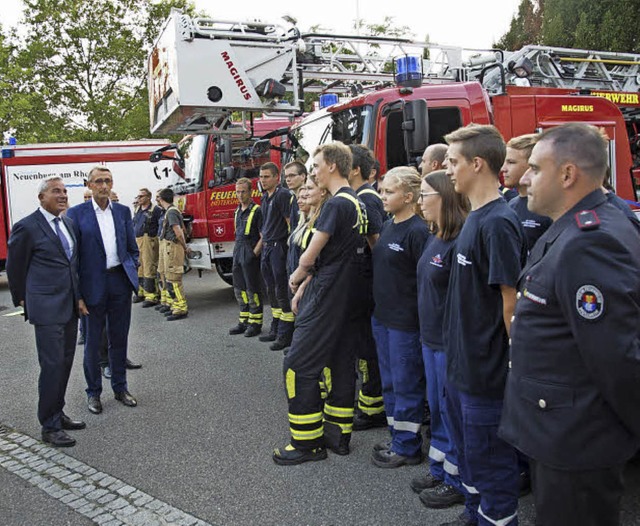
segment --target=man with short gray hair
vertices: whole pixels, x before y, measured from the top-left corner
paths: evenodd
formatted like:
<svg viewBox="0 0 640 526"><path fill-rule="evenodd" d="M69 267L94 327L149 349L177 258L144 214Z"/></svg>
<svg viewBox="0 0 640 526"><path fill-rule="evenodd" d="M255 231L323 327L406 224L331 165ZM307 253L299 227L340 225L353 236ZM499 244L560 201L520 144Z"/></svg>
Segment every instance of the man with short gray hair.
<svg viewBox="0 0 640 526"><path fill-rule="evenodd" d="M78 315L86 313L86 307L80 297L77 272L78 256L78 243L71 221L62 214L67 205L67 190L61 177L49 177L38 184L38 198L41 204L37 210L14 225L8 242L7 275L14 305L24 307L24 316L35 328L36 344L40 366L38 416L42 429L42 441L57 447L72 447L77 442L64 431L85 428L85 422L71 420L64 412L65 394L75 352Z"/></svg>

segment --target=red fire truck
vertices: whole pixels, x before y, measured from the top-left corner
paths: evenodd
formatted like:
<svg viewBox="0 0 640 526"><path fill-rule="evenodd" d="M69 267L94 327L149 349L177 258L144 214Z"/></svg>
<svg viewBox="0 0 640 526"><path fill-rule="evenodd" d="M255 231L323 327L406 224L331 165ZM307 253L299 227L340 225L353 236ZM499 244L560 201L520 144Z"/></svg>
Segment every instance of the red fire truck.
<svg viewBox="0 0 640 526"><path fill-rule="evenodd" d="M97 164L105 165L111 169L114 179L114 190L123 204L131 205L140 187L146 187L153 191L174 183L175 174L170 159L154 164L149 161L149 154L170 143L164 140L76 143L43 144L35 145L3 145L0 164L0 270L4 269L7 253L7 243L11 225L38 208L37 189L39 182L47 177L55 175L62 177L68 192L69 206L81 203L89 170Z"/></svg>
<svg viewBox="0 0 640 526"><path fill-rule="evenodd" d="M203 153L192 167L196 182L184 190L187 201L198 205L187 209L203 227L194 231L193 248L199 252L204 266L213 258L219 268L229 268L232 249L233 186L223 186L241 175L258 175L235 168L248 158L254 167L266 160L285 162L295 158L306 162L316 145L333 140L368 145L379 159L382 174L394 166L416 164L427 145L442 142L445 134L470 123L495 124L506 140L518 135L535 132L566 122L587 122L603 128L610 140L610 181L617 194L637 207L640 166L640 77L638 73L640 55L530 46L512 54L493 49L485 52L392 38L302 34L294 27L287 28L255 22L223 22L207 19L192 19L175 10L166 22L148 60L151 132L208 134L194 136ZM259 140L260 133L246 133L240 140L230 124L233 115L241 114L244 123L248 115L263 112L281 116L292 124ZM333 105L301 118L305 92L321 92ZM216 243L216 232L226 239Z"/></svg>

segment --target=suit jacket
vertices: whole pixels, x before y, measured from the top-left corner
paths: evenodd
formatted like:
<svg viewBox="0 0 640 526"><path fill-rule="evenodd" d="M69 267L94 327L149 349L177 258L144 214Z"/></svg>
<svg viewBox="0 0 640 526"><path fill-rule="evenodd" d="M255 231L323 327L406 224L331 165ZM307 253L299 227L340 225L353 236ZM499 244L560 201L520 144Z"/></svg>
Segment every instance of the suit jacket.
<svg viewBox="0 0 640 526"><path fill-rule="evenodd" d="M78 315L77 306L79 295L77 267L78 263L78 245L72 222L67 217L61 217L74 242L74 247L71 260L68 259L60 240L41 212L38 210L14 224L8 244L8 255L6 267L9 285L14 305L18 306L24 300L25 319L36 325L65 324Z"/></svg>
<svg viewBox="0 0 640 526"><path fill-rule="evenodd" d="M79 247L79 267L80 289L81 296L87 305L96 305L104 299L107 288L106 255L103 241L95 211L93 207L93 199L71 208L67 211L67 216L73 220ZM138 289L138 277L137 272L139 252L133 230L131 212L129 208L118 203L111 203L116 236L117 252L134 292Z"/></svg>

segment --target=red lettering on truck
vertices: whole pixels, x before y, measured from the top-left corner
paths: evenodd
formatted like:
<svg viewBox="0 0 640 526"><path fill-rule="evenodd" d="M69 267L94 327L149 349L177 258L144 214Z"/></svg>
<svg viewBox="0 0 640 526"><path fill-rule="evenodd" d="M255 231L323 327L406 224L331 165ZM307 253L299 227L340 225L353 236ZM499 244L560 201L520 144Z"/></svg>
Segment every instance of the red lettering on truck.
<svg viewBox="0 0 640 526"><path fill-rule="evenodd" d="M238 71L230 57L226 51L221 52L222 60L224 60L229 69L229 71L240 91L243 94L244 100L249 100L253 97L248 91L248 89L241 77Z"/></svg>

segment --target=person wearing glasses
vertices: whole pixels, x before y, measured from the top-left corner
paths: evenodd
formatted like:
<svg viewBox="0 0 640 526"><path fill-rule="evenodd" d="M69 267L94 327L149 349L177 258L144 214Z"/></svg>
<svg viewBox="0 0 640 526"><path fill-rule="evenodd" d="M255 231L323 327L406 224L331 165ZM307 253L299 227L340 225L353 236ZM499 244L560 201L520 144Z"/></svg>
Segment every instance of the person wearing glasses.
<svg viewBox="0 0 640 526"><path fill-rule="evenodd" d="M382 188L382 199L385 211L393 215L393 219L386 221L377 242L372 250L373 274L373 293L375 305L371 322L376 345L382 385L382 393L391 439L374 445L372 456L373 465L383 468L395 468L405 465L419 464L422 460L422 436L420 432L423 419L425 396L424 368L420 343L417 292L417 264L429 235L427 224L415 212L422 180L414 167L397 167L387 172Z"/></svg>
<svg viewBox="0 0 640 526"><path fill-rule="evenodd" d="M151 202L152 194L148 188L141 188L136 198L138 205L133 217L133 225L137 243L140 253L139 277L140 281L138 296L144 296L143 308L153 307L159 303L159 294L157 282L157 271L159 255L158 235L159 223L159 218L162 212L161 208Z"/></svg>
<svg viewBox="0 0 640 526"><path fill-rule="evenodd" d="M298 195L306 181L307 174L307 170L304 164L299 161L293 161L284 166L284 175L286 184L291 193L290 204L290 209L289 231L293 232L297 227L300 215L300 211L298 206L297 199Z"/></svg>
<svg viewBox="0 0 640 526"><path fill-rule="evenodd" d="M468 213L468 201L455 191L454 186L444 170L429 172L422 180L419 203L424 217L431 227L432 235L426 245L418 264L417 272L418 286L418 304L424 368L427 385L427 397L431 413L431 439L428 453L429 467L424 473L411 481L411 488L418 493L423 504L430 508L444 508L464 502L463 489L458 472L458 462L448 429L448 419L444 402L444 388L446 377L446 355L444 349L442 329L444 309L450 274L454 260L456 239Z"/></svg>

